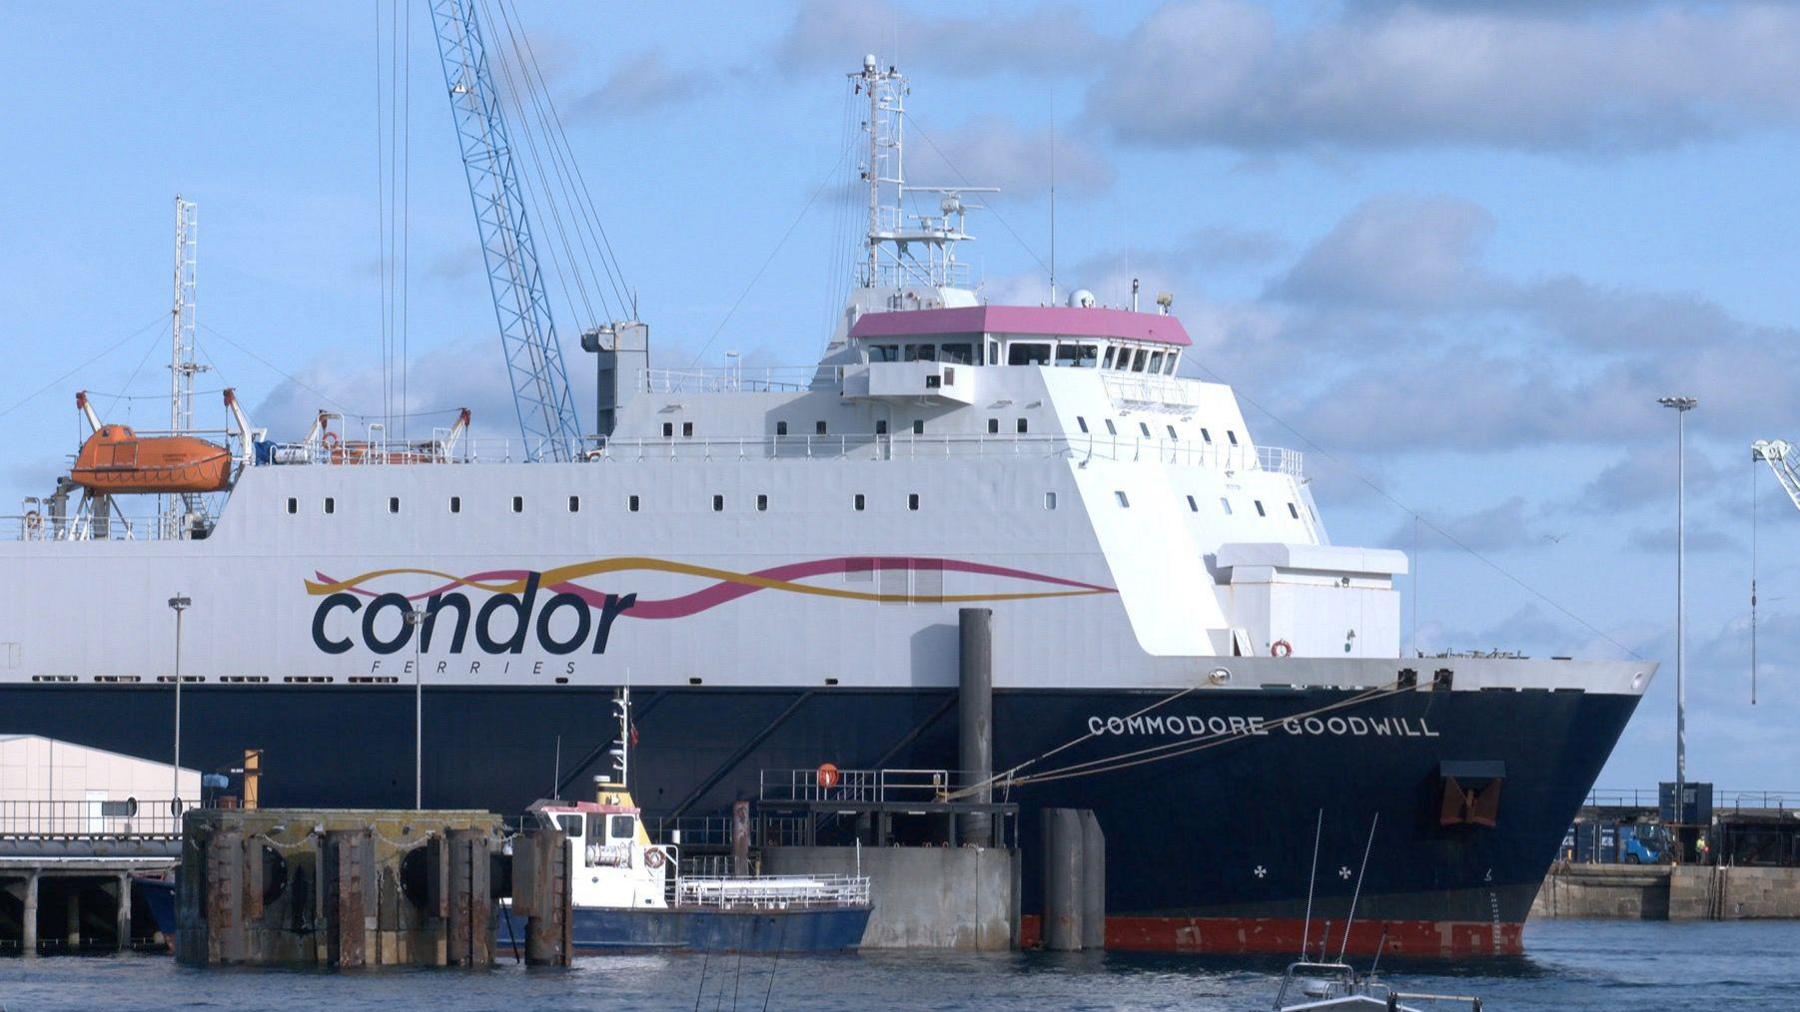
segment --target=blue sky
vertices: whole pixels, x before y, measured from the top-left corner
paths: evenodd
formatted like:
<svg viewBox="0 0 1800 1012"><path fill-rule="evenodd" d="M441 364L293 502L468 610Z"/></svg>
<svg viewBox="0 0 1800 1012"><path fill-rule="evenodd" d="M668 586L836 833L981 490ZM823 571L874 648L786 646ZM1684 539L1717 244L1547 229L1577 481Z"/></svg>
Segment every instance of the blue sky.
<svg viewBox="0 0 1800 1012"><path fill-rule="evenodd" d="M517 9L568 123L568 135L664 364L740 350L750 361L809 362L822 344L844 280L831 267L854 236L844 155L845 75L870 51L913 76L914 180L1000 184L971 257L994 300L1047 298L1049 150L1056 136L1058 280L1120 303L1133 276L1174 301L1197 341L1191 372L1236 384L1263 442L1303 449L1336 541L1412 548L1412 510L1421 516L1418 641L1426 647L1673 659L1673 417L1653 400L1679 391L1702 399L1690 423L1690 777L1736 787L1793 788L1800 744L1787 728L1800 696L1800 519L1766 474L1760 477L1761 703L1749 706L1750 440L1800 434L1800 291L1791 283L1800 215L1792 181L1800 122L1800 11L1788 5L1345 0L1260 6L1228 0L1105 4L519 4ZM200 203L200 348L221 379L239 388L258 423L295 436L321 403L378 413L381 326L375 22L391 4L15 6L0 48L8 74L4 344L12 361L0 403L0 495L42 493L80 436L71 393L90 388L107 416L154 426L163 413L172 196ZM510 434L512 415L425 5L411 12L409 406L420 413L471 405L483 432ZM1672 772L1673 664L1668 662L1601 784L1644 787ZM571 340L570 367L579 389L592 389Z"/></svg>

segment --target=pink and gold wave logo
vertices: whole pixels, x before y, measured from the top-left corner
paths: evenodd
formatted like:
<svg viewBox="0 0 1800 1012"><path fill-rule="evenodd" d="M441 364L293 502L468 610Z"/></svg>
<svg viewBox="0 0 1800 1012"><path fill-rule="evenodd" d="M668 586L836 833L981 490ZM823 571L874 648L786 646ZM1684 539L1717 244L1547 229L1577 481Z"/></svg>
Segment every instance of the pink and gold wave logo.
<svg viewBox="0 0 1800 1012"><path fill-rule="evenodd" d="M684 595L657 600L638 599L622 614L637 619L670 619L690 616L765 590L868 602L972 604L1045 599L1116 593L1114 588L1004 567L950 559L913 557L837 557L794 563L746 573L649 557L621 557L594 560L552 568L538 574L538 585L545 591L577 595L596 607L604 607L609 593L577 582L590 577L637 572L659 572L692 576L714 582ZM319 596L346 593L372 598L380 594L366 585L398 577L427 577L441 582L425 590L403 595L411 602L466 587L493 593L524 593L534 571L513 569L485 571L463 576L422 568L392 568L370 571L342 581L316 571L315 579L305 581L308 595ZM879 571L909 570L915 575L924 572L958 572L1009 579L1058 589L1004 591L974 594L885 593L799 582L817 576L863 574L876 579Z"/></svg>

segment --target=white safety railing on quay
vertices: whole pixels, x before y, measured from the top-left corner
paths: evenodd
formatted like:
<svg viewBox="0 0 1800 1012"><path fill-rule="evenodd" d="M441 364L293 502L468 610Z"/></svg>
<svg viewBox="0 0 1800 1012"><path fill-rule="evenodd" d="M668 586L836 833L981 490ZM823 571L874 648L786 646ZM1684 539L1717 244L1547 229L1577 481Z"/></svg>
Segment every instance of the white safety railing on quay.
<svg viewBox="0 0 1800 1012"><path fill-rule="evenodd" d="M1712 809L1716 813L1749 809L1781 811L1800 808L1800 790L1741 790L1713 787L1712 792ZM1588 807L1603 808L1629 808L1648 809L1660 807L1660 790L1653 788L1594 788L1589 794L1585 803Z"/></svg>
<svg viewBox="0 0 1800 1012"><path fill-rule="evenodd" d="M175 839L181 836L181 817L168 800L0 800L0 838L22 839L37 838L98 838ZM184 803L182 810L195 806Z"/></svg>
<svg viewBox="0 0 1800 1012"><path fill-rule="evenodd" d="M793 876L717 877L683 877L676 882L675 893L677 905L722 908L750 908L775 909L814 907L826 908L867 905L869 901L869 878L857 875L797 875Z"/></svg>

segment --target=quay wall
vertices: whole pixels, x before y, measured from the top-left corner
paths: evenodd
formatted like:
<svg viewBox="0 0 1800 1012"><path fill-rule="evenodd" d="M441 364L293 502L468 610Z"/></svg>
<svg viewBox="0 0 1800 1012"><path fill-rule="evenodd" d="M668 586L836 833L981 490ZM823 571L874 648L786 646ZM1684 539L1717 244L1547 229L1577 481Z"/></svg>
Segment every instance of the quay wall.
<svg viewBox="0 0 1800 1012"><path fill-rule="evenodd" d="M1713 920L1800 919L1800 868L1557 864L1547 876L1530 912L1532 917L1662 920Z"/></svg>
<svg viewBox="0 0 1800 1012"><path fill-rule="evenodd" d="M868 847L860 848L860 873L869 877L872 913L861 944L864 949L948 949L970 951L1005 951L1014 945L1018 914L1017 851L967 846L963 847ZM853 847L769 847L762 852L764 874L857 874L859 866L859 850Z"/></svg>

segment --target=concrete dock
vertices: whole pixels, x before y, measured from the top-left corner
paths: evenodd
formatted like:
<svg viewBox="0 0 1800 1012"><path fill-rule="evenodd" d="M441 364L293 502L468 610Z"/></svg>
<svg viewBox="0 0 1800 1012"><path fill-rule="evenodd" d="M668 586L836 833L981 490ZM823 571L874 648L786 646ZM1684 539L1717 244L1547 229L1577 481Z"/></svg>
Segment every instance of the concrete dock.
<svg viewBox="0 0 1800 1012"><path fill-rule="evenodd" d="M1800 918L1800 868L1760 867L1576 864L1558 862L1547 877L1531 909L1531 917L1598 918L1649 920L1736 920Z"/></svg>

